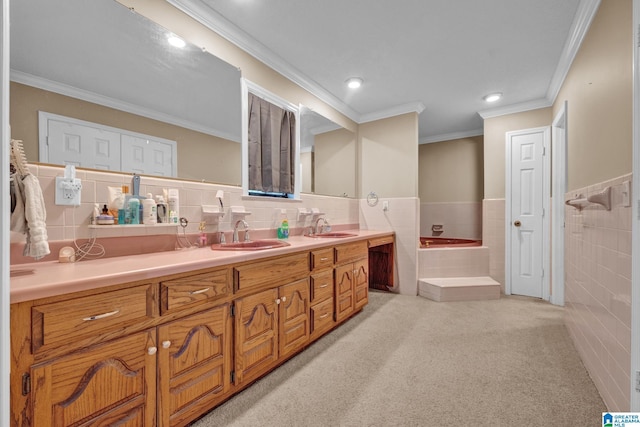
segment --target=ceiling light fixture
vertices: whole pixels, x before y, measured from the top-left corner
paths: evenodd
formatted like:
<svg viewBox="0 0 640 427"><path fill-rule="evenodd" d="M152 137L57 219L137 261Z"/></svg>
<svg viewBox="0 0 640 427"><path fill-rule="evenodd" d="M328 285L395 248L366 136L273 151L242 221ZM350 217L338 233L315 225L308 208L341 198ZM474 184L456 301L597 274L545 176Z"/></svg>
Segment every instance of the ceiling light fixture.
<svg viewBox="0 0 640 427"><path fill-rule="evenodd" d="M346 82L348 87L352 89L356 89L360 87L362 85L363 81L363 79L358 77L351 77L353 78L349 78Z"/></svg>
<svg viewBox="0 0 640 427"><path fill-rule="evenodd" d="M496 93L489 94L483 97L483 100L486 102L490 103L498 101L502 97L502 93L498 93L500 92Z"/></svg>
<svg viewBox="0 0 640 427"><path fill-rule="evenodd" d="M178 37L172 34L170 35L169 35L167 39L169 43L170 44L175 47L182 48L186 45L185 41Z"/></svg>

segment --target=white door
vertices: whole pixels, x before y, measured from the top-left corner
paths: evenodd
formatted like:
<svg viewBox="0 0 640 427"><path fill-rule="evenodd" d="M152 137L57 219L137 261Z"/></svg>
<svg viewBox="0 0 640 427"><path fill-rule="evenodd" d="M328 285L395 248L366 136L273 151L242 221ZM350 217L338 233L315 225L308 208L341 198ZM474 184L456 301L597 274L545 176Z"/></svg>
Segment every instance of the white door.
<svg viewBox="0 0 640 427"><path fill-rule="evenodd" d="M175 141L161 140L157 138L152 139L141 136L132 135L123 133L121 141L122 159L122 171L159 176L173 177L177 176L175 156L176 158L176 146Z"/></svg>
<svg viewBox="0 0 640 427"><path fill-rule="evenodd" d="M507 143L510 150L510 183L510 201L507 214L507 245L510 252L510 273L507 279L511 285L504 288L507 293L542 298L544 269L543 264L543 243L544 239L543 222L545 199L544 182L544 164L545 147L549 143L549 128L534 129L507 133Z"/></svg>

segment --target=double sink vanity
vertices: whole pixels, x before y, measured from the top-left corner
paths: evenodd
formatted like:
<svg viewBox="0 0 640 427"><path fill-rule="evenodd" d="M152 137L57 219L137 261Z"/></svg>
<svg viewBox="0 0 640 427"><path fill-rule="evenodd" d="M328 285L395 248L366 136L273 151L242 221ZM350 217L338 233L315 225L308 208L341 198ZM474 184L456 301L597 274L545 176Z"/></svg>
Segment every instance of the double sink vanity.
<svg viewBox="0 0 640 427"><path fill-rule="evenodd" d="M291 236L284 245L276 239L234 243L197 249L103 259L67 264L52 262L37 264L31 273L11 278L11 425L48 426L89 425L153 426L186 425L266 374L359 311L367 304L371 270L369 252L380 247L393 247L394 233L358 230L353 232L340 232L315 237ZM391 273L385 280L393 287L392 265L383 270Z"/></svg>

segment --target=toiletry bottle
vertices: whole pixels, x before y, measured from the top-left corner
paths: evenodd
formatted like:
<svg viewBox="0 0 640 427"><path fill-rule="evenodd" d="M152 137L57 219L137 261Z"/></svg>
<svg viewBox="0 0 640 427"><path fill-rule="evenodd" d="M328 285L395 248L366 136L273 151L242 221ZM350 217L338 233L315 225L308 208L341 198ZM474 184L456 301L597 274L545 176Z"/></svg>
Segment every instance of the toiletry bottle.
<svg viewBox="0 0 640 427"><path fill-rule="evenodd" d="M143 200L143 223L148 225L150 224L152 225L157 223L157 209L156 204L151 193L147 193L147 198Z"/></svg>
<svg viewBox="0 0 640 427"><path fill-rule="evenodd" d="M277 231L277 235L278 239L287 239L289 235L289 229L288 220L286 214L286 210L282 208L281 213L281 219L280 224Z"/></svg>
<svg viewBox="0 0 640 427"><path fill-rule="evenodd" d="M130 224L140 224L140 201L138 198L132 197L129 200L129 205L128 203L130 218Z"/></svg>
<svg viewBox="0 0 640 427"><path fill-rule="evenodd" d="M118 224L130 224L130 217L129 200L131 199L131 195L129 193L129 187L126 185L122 185L122 192L124 201L122 207L118 211Z"/></svg>
<svg viewBox="0 0 640 427"><path fill-rule="evenodd" d="M171 223L178 223L179 213L179 193L178 189L168 189L168 199L169 221Z"/></svg>
<svg viewBox="0 0 640 427"><path fill-rule="evenodd" d="M158 223L168 223L168 211L167 204L164 199L165 198L161 195L157 195L156 198L157 220Z"/></svg>

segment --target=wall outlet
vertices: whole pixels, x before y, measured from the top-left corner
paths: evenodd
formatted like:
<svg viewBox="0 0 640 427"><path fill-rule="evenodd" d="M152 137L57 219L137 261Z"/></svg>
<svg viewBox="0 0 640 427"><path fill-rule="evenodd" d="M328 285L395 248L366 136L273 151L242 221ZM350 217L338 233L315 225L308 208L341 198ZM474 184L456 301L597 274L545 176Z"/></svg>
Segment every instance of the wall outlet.
<svg viewBox="0 0 640 427"><path fill-rule="evenodd" d="M80 179L78 178L56 177L55 205L72 206L79 206L81 202L81 193L82 185Z"/></svg>

